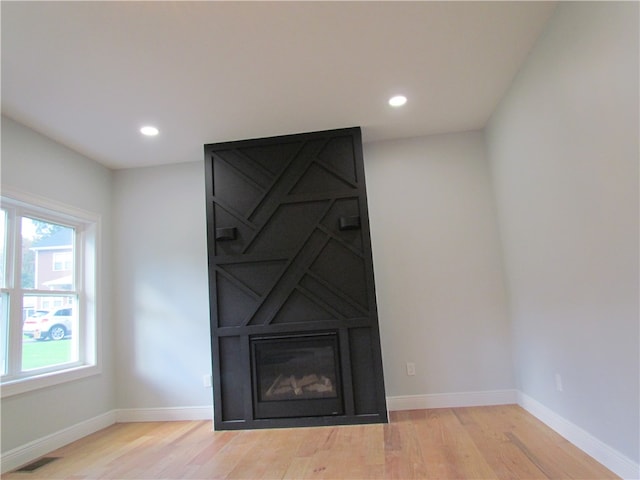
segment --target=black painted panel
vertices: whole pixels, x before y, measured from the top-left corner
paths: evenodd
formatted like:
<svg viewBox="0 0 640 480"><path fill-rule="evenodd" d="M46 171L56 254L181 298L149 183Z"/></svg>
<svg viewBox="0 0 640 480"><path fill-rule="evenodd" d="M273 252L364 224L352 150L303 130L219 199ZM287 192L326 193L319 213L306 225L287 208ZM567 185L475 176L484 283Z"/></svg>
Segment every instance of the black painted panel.
<svg viewBox="0 0 640 480"><path fill-rule="evenodd" d="M368 306L367 289L367 285L365 276L364 259L337 241L331 240L324 249L309 270L321 279L332 285L363 307Z"/></svg>
<svg viewBox="0 0 640 480"><path fill-rule="evenodd" d="M346 319L363 317L368 315L368 310L357 303L347 296L344 291L331 284L326 282L314 275L308 274L301 280L300 285L306 291L311 293L319 302L330 305L336 313L335 318Z"/></svg>
<svg viewBox="0 0 640 480"><path fill-rule="evenodd" d="M214 410L221 409L222 420L227 421L240 420L244 419L244 411L243 402L244 396L243 373L241 369L242 364L240 360L240 342L238 337L223 337L219 339L220 351L220 356L218 362L220 377L221 396L222 404L214 406Z"/></svg>
<svg viewBox="0 0 640 480"><path fill-rule="evenodd" d="M352 136L336 136L329 141L325 149L318 156L324 164L333 169L342 176L345 180L353 183L357 182L356 170L354 161L352 160L355 156L354 150L356 146Z"/></svg>
<svg viewBox="0 0 640 480"><path fill-rule="evenodd" d="M229 277L225 276L221 271L216 272L218 300L218 327L242 326L247 317L253 312L258 304L258 300L252 297L250 291L242 289L239 284L235 284Z"/></svg>
<svg viewBox="0 0 640 480"><path fill-rule="evenodd" d="M293 204L286 204L279 206L270 219L268 223L264 225L246 253L265 253L282 251L289 252L294 252L299 249L313 232L319 222L326 212L329 202L324 200L314 202L305 202Z"/></svg>
<svg viewBox="0 0 640 480"><path fill-rule="evenodd" d="M351 358L355 410L356 414L371 414L377 412L376 389L376 379L374 376L374 358L372 352L373 347L370 329L366 328L355 328L350 330L349 334Z"/></svg>
<svg viewBox="0 0 640 480"><path fill-rule="evenodd" d="M268 261L246 263L248 262L238 263L232 263L220 265L220 268L236 279L248 288L258 296L265 295L273 286L285 268L285 260L276 261L272 260Z"/></svg>
<svg viewBox="0 0 640 480"><path fill-rule="evenodd" d="M241 175L239 171L234 169L228 162L219 160L222 157L215 157L213 162L214 188L214 195L220 200L224 202L237 212L243 215L247 214L254 203L259 198L263 191L258 184L245 175Z"/></svg>

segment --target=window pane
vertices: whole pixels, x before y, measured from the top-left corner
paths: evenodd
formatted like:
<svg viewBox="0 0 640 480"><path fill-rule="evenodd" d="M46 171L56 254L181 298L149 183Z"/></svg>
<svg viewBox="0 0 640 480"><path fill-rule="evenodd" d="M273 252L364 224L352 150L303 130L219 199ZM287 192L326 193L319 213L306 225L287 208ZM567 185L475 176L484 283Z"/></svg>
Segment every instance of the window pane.
<svg viewBox="0 0 640 480"><path fill-rule="evenodd" d="M23 216L22 221L22 287L26 289L70 290L74 288L73 274L74 264L74 229L72 228L29 218ZM55 306L51 304L47 308Z"/></svg>
<svg viewBox="0 0 640 480"><path fill-rule="evenodd" d="M6 283L7 279L6 277L7 243L7 215L5 210L0 210L0 287L6 287Z"/></svg>
<svg viewBox="0 0 640 480"><path fill-rule="evenodd" d="M24 310L29 312L29 316L25 320L23 326L23 345L22 370L29 370L77 361L79 357L78 352L78 323L77 300L76 296L67 296L55 295L45 296L25 295L23 299Z"/></svg>
<svg viewBox="0 0 640 480"><path fill-rule="evenodd" d="M5 375L7 372L8 339L8 294L0 294L0 374Z"/></svg>

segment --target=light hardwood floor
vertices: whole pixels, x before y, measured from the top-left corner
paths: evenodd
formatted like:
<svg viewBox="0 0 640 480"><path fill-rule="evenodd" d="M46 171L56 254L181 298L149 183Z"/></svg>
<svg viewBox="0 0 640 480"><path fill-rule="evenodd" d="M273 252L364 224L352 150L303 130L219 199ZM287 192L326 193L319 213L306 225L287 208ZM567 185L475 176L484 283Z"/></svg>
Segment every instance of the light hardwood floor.
<svg viewBox="0 0 640 480"><path fill-rule="evenodd" d="M619 478L516 405L501 406L391 412L391 422L386 425L377 425L213 432L211 421L117 424L48 454L60 458L31 473L12 472L3 476L6 480L23 479L240 479L563 479L607 479Z"/></svg>

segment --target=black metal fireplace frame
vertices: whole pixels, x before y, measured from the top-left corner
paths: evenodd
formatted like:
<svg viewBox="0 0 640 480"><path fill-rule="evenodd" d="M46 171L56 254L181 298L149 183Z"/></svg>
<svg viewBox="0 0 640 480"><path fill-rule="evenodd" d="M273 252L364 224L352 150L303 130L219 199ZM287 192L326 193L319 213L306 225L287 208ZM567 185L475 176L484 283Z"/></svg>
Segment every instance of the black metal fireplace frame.
<svg viewBox="0 0 640 480"><path fill-rule="evenodd" d="M300 332L284 335L250 336L253 404L254 410L254 418L260 420L264 419L331 416L344 414L344 409L339 340L337 331L323 332ZM306 344L324 342L326 346L331 346L333 351L333 377L335 381L335 396L327 398L272 400L262 400L259 390L259 368L257 350L261 345L283 343L289 343L292 348L298 348Z"/></svg>

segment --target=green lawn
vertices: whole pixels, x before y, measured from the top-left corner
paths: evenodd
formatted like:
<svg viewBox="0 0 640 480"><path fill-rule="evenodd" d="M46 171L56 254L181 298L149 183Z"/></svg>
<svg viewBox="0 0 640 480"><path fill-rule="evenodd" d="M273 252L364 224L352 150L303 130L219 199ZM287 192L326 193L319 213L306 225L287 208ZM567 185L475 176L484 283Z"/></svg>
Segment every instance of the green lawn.
<svg viewBox="0 0 640 480"><path fill-rule="evenodd" d="M72 339L64 339L57 341L23 341L23 353L22 366L23 370L27 370L64 363L72 360L71 354L72 344Z"/></svg>

